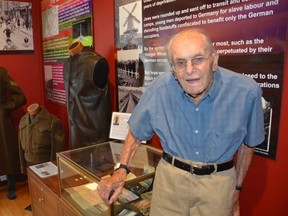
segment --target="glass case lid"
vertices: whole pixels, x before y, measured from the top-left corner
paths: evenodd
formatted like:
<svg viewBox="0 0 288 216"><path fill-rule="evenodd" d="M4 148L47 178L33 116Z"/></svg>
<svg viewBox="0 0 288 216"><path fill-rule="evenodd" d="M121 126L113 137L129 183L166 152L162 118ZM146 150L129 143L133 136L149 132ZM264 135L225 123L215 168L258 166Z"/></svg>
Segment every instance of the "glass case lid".
<svg viewBox="0 0 288 216"><path fill-rule="evenodd" d="M123 148L124 144L121 142L116 140L100 144L97 144L86 147L61 152L57 154L59 158L63 158L67 161L84 170L88 172L92 175L100 179L104 177L112 174L114 170L114 165L119 162L120 158ZM155 168L161 158L162 151L153 147L146 145L141 144L137 150L133 158L128 165L131 172L127 177L132 179L138 177L148 175L155 172Z"/></svg>

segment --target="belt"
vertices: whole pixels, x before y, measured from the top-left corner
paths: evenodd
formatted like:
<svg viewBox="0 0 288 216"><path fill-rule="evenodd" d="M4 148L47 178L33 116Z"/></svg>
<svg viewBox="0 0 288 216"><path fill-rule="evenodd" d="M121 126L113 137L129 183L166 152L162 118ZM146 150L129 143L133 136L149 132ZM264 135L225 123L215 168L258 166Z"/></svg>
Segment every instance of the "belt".
<svg viewBox="0 0 288 216"><path fill-rule="evenodd" d="M164 151L162 156L164 160L178 168L196 175L209 175L212 173L224 171L230 169L234 166L234 162L232 158L230 161L218 164L208 165L191 165L174 158L174 164L173 161L173 156L170 155L165 152Z"/></svg>

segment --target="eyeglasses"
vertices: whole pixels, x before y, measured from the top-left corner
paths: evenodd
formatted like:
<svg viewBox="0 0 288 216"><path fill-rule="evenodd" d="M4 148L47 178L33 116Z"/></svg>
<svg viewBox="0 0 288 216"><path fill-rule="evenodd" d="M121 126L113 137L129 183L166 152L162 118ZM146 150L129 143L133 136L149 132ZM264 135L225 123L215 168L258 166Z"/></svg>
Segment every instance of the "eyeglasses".
<svg viewBox="0 0 288 216"><path fill-rule="evenodd" d="M203 64L204 62L208 60L208 58L212 55L210 54L206 57L202 56L198 56L191 59L183 59L177 60L177 61L173 63L172 68L173 66L174 71L180 73L186 70L187 68L188 62L190 62L195 68L195 66L199 66Z"/></svg>

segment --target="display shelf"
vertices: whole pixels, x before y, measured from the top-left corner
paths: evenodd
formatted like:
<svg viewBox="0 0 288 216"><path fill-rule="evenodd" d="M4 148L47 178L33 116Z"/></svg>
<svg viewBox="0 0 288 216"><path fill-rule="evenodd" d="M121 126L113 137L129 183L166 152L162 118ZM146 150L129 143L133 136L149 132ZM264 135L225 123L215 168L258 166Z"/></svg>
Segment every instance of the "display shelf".
<svg viewBox="0 0 288 216"><path fill-rule="evenodd" d="M57 153L57 159L61 197L67 201L72 206L84 216L97 215L105 216L112 215L116 215L124 209L137 210L132 204L137 201L141 200L141 192L148 192L151 188L155 169L162 155L162 151L147 145L140 145L135 155L129 164L130 173L127 176L124 189L118 200L111 206L107 206L100 197L97 190L97 187L101 179L109 176L113 174L115 164L119 162L123 147L123 143L119 141L111 141L105 143L92 145L90 146ZM139 209L138 215L148 215L146 214L141 214Z"/></svg>

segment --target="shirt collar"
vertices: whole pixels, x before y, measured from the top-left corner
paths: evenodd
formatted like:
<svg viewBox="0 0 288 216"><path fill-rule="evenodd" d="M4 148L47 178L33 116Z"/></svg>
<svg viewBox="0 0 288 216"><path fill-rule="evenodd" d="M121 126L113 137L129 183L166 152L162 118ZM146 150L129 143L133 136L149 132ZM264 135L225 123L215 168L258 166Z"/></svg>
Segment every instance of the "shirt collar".
<svg viewBox="0 0 288 216"><path fill-rule="evenodd" d="M210 89L207 93L202 99L203 100L208 97L210 101L214 100L220 90L220 88L222 80L221 75L219 69L218 69L214 72L213 77L213 81L212 85ZM173 78L175 82L176 82L178 86L181 91L185 96L190 98L190 97L183 89L177 79L176 80L174 76Z"/></svg>

